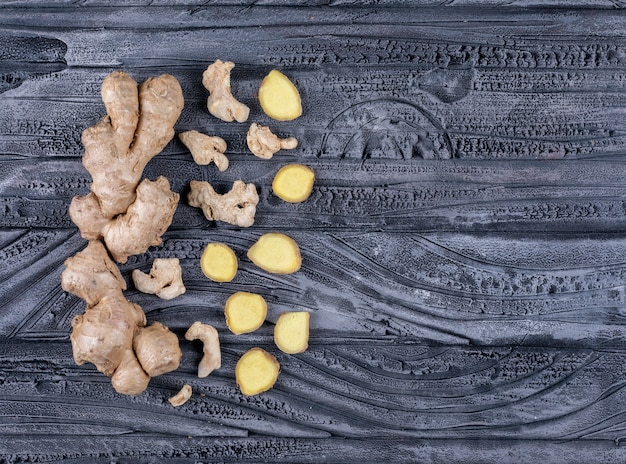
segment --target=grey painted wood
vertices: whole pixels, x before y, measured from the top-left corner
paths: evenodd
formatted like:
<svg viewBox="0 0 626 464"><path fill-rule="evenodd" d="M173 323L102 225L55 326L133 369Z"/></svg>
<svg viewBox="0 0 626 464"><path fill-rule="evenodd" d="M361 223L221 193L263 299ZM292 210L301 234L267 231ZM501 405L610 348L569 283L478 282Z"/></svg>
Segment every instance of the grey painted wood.
<svg viewBox="0 0 626 464"><path fill-rule="evenodd" d="M28 2L13 0L0 7L0 458L8 462L158 462L175 457L182 462L285 462L623 462L625 394L626 155L626 18L620 1L413 1L354 6L351 2L230 2L202 5L187 1L135 2ZM142 306L150 321L162 321L180 336L184 362L178 371L153 379L147 392L135 398L119 396L92 366L75 366L68 338L72 318L83 311L85 303L63 291L59 283L64 260L86 246L66 212L72 196L88 192L90 177L81 164L81 132L103 115L99 83L112 69L124 69L139 81L167 71L181 81L186 103L176 131L196 129L225 137L232 166L222 174L212 166L197 166L184 146L174 139L147 167L145 177L167 176L182 199L164 243L120 266L126 280L133 269L148 270L155 257L180 257L188 293L168 303L130 288L127 297ZM245 147L246 124L222 123L207 113L201 73L216 58L234 60L233 93L251 107L251 119L300 140L298 148L267 161L254 158ZM260 200L255 225L247 230L208 221L184 200L190 180L208 180L224 191L238 177L258 185ZM244 254L260 233L283 230L299 241L303 256L303 269L291 276L269 276L251 264ZM259 108L255 95L262 77L273 67L286 72L301 90L305 113L296 122L269 121ZM282 371L275 389L256 397L242 397L234 382L234 365L242 352L260 345L278 356ZM269 300L268 322L254 334L230 335L221 312L227 296L238 290L257 291ZM280 313L297 307L312 312L310 350L294 356L281 355L272 343L273 324ZM271 192L271 180L279 167L294 160L314 167L317 179L311 199L300 205L283 204ZM211 323L221 332L224 366L205 380L195 376L200 346L181 340L185 330L195 319ZM198 260L207 241L231 244L240 259L240 272L230 284L213 284L201 274ZM166 400L187 382L196 393L185 406L174 410Z"/></svg>

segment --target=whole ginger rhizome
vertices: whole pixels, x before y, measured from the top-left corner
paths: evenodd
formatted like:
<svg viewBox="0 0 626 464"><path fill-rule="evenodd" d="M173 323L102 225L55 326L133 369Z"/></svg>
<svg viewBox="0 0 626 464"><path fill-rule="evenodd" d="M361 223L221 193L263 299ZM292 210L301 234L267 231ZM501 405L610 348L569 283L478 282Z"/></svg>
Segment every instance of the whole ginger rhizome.
<svg viewBox="0 0 626 464"><path fill-rule="evenodd" d="M70 216L89 243L83 251L66 260L61 282L63 289L85 300L87 305L85 313L73 318L71 338L74 359L78 365L89 362L106 375L111 376L113 388L121 394L137 395L146 389L150 378L177 369L182 355L177 336L159 322L146 327L146 316L139 306L128 301L123 294L126 284L114 260L124 264L130 256L143 253L151 246L159 245L163 234L171 224L180 196L171 191L169 181L163 176L155 180L141 179L146 164L165 147L174 136L174 126L180 115L184 102L181 86L173 76L164 75L148 79L140 86L127 74L116 70L104 79L101 92L107 114L96 124L83 132L82 141L85 148L83 164L92 176L91 192L83 197L75 197L70 206Z"/></svg>

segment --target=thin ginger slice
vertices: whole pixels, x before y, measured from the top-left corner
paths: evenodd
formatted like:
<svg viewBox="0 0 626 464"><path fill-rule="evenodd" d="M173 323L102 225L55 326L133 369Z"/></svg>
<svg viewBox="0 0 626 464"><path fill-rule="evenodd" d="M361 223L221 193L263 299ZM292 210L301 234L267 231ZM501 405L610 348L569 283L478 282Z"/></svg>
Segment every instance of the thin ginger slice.
<svg viewBox="0 0 626 464"><path fill-rule="evenodd" d="M310 316L308 312L302 311L297 312L288 312L280 315L276 323L274 330L274 340L277 347L286 354L295 354L304 352L308 348L309 330L309 324Z"/></svg>
<svg viewBox="0 0 626 464"><path fill-rule="evenodd" d="M267 312L267 305L265 299L260 295L247 292L236 292L227 299L224 311L227 325L234 334L240 334L253 332L261 326L265 320Z"/></svg>
<svg viewBox="0 0 626 464"><path fill-rule="evenodd" d="M238 270L238 263L237 258L234 252L228 245L217 242L212 242L207 245L201 257L200 263L203 273L210 279L216 282L229 282L233 280Z"/></svg>
<svg viewBox="0 0 626 464"><path fill-rule="evenodd" d="M266 271L275 274L290 274L296 272L300 269L302 260L300 250L296 242L290 237L284 234L275 232L271 232L263 235L252 246L247 253L248 258L257 266Z"/></svg>
<svg viewBox="0 0 626 464"><path fill-rule="evenodd" d="M260 106L267 115L275 120L284 121L292 120L298 118L302 113L302 108L300 95L298 90L288 77L277 70L272 70L262 81L258 94Z"/></svg>
<svg viewBox="0 0 626 464"><path fill-rule="evenodd" d="M310 167L300 164L290 164L280 168L273 180L272 187L274 194L286 202L297 203L305 201L311 194L315 178L315 173Z"/></svg>
<svg viewBox="0 0 626 464"><path fill-rule="evenodd" d="M259 394L272 388L277 380L280 371L280 367L279 363L275 357L261 348L255 347L243 354L236 365L235 372L236 382L243 394L247 396L251 396Z"/></svg>

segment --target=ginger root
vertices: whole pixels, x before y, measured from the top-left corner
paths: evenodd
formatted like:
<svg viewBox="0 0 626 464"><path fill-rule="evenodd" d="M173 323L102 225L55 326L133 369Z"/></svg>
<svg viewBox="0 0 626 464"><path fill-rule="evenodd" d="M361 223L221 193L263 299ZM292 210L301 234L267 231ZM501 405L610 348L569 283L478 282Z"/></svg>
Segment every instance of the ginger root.
<svg viewBox="0 0 626 464"><path fill-rule="evenodd" d="M277 320L274 330L274 340L277 347L282 351L288 354L295 354L304 352L308 348L309 330L309 324L310 316L308 312L302 311L297 312L289 312L281 314Z"/></svg>
<svg viewBox="0 0 626 464"><path fill-rule="evenodd" d="M185 403L191 398L192 394L192 387L186 383L177 394L169 398L168 400L172 406L177 407L181 406Z"/></svg>
<svg viewBox="0 0 626 464"><path fill-rule="evenodd" d="M90 361L100 372L112 377L112 384L116 391L122 394L137 395L146 389L151 376L148 371L154 375L177 369L182 355L176 336L163 326L145 328L146 320L144 313L139 306L126 300L123 294L126 286L119 270L109 256L102 242L92 240L85 249L65 261L65 269L61 276L61 284L63 289L85 300L87 304L86 312L73 318L70 338L75 362L80 365ZM152 335L156 330L160 335L157 341ZM158 353L154 352L154 342L158 347Z"/></svg>
<svg viewBox="0 0 626 464"><path fill-rule="evenodd" d="M215 328L207 324L196 321L192 325L187 331L184 338L189 341L197 340L201 340L203 344L203 357L200 362L198 368L198 378L206 378L212 371L221 367L221 353L218 333Z"/></svg>
<svg viewBox="0 0 626 464"><path fill-rule="evenodd" d="M227 325L234 334L240 334L252 332L259 328L265 320L267 312L267 305L265 300L261 295L245 292L236 292L229 297L226 302L224 311Z"/></svg>
<svg viewBox="0 0 626 464"><path fill-rule="evenodd" d="M225 62L217 60L205 70L203 74L202 84L209 92L209 96L207 102L208 111L214 116L226 122L231 122L234 120L241 123L247 121L250 109L244 104L236 100L231 93L230 73L234 66L234 62Z"/></svg>
<svg viewBox="0 0 626 464"><path fill-rule="evenodd" d="M262 126L252 122L247 134L247 145L251 152L256 156L263 159L271 159L275 153L282 149L293 149L297 147L298 143L297 138L291 137L282 139L273 134L268 126Z"/></svg>
<svg viewBox="0 0 626 464"><path fill-rule="evenodd" d="M150 273L146 274L137 269L133 270L132 277L135 286L139 291L150 294L155 294L160 298L166 300L172 299L185 293L186 290L182 280L182 270L178 258L158 258L154 260Z"/></svg>
<svg viewBox="0 0 626 464"><path fill-rule="evenodd" d="M278 377L280 371L280 367L279 363L275 357L261 348L256 347L251 349L244 353L237 363L235 370L236 382L243 394L247 396L252 396L266 391L273 387Z"/></svg>
<svg viewBox="0 0 626 464"><path fill-rule="evenodd" d="M229 282L233 280L238 270L238 263L236 255L228 245L218 242L214 242L207 245L201 257L200 263L203 273L210 279L216 282Z"/></svg>
<svg viewBox="0 0 626 464"><path fill-rule="evenodd" d="M194 130L180 133L179 138L184 145L189 149L195 162L199 165L207 165L214 162L219 171L225 171L229 165L229 160L224 154L227 148L226 142L220 137L206 135Z"/></svg>
<svg viewBox="0 0 626 464"><path fill-rule="evenodd" d="M288 274L296 272L300 269L302 260L299 247L295 241L290 237L281 233L273 232L262 235L250 248L247 253L248 258L257 266L266 271L275 274Z"/></svg>
<svg viewBox="0 0 626 464"><path fill-rule="evenodd" d="M259 102L262 109L268 116L276 120L283 121L288 121L298 118L302 113L301 99L298 90L288 77L277 70L272 70L263 80L260 86L258 94Z"/></svg>
<svg viewBox="0 0 626 464"><path fill-rule="evenodd" d="M201 208L206 218L210 220L226 222L241 227L250 227L254 222L254 217L256 213L256 206L259 200L255 185L251 183L247 184L240 180L236 180L231 190L223 195L217 194L209 182L201 181L190 181L190 192L188 195L188 204L193 207Z"/></svg>
<svg viewBox="0 0 626 464"><path fill-rule="evenodd" d="M298 203L307 199L311 194L315 178L314 170L302 164L289 164L279 169L272 182L272 188L275 195L287 202L294 203Z"/></svg>

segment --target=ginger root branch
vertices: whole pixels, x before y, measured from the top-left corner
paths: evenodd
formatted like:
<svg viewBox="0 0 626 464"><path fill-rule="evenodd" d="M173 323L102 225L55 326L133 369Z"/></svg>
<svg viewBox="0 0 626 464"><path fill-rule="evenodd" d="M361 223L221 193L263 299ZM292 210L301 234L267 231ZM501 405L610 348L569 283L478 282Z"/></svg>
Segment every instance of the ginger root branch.
<svg viewBox="0 0 626 464"><path fill-rule="evenodd" d="M247 184L240 180L236 180L231 190L223 195L217 194L209 182L201 181L191 181L190 185L191 189L188 198L189 205L193 207L201 208L206 218L215 221L220 220L241 227L248 227L253 225L256 211L256 206L259 200L255 185L251 183Z"/></svg>
<svg viewBox="0 0 626 464"><path fill-rule="evenodd" d="M132 273L132 278L136 288L142 292L150 294L155 294L160 298L166 300L172 299L185 293L186 290L182 278L182 270L178 258L158 258L154 260L150 273L146 274L136 268Z"/></svg>
<svg viewBox="0 0 626 464"><path fill-rule="evenodd" d="M231 122L234 120L241 123L247 121L250 109L244 104L235 99L231 92L230 73L234 66L234 62L225 62L217 60L204 71L202 81L203 85L210 93L207 102L208 111L214 116L226 122Z"/></svg>
<svg viewBox="0 0 626 464"><path fill-rule="evenodd" d="M221 353L218 333L216 329L210 325L196 321L187 331L184 338L189 341L197 340L201 340L203 344L203 357L200 362L198 368L198 378L206 378L212 371L221 367Z"/></svg>
<svg viewBox="0 0 626 464"><path fill-rule="evenodd" d="M251 152L256 156L263 159L271 159L275 153L282 149L293 149L297 147L298 142L296 138L292 137L282 139L273 134L268 126L262 126L252 122L247 134L247 145Z"/></svg>
<svg viewBox="0 0 626 464"><path fill-rule="evenodd" d="M184 145L188 148L195 162L199 165L208 165L213 161L220 171L225 171L229 165L229 160L224 154L227 148L226 142L220 137L206 135L196 131L187 131L179 134L179 138Z"/></svg>

